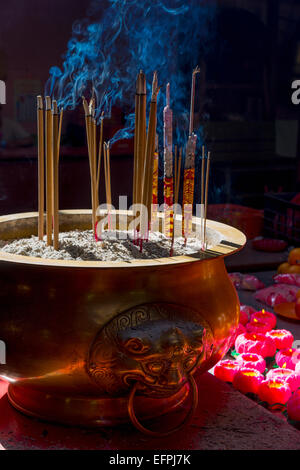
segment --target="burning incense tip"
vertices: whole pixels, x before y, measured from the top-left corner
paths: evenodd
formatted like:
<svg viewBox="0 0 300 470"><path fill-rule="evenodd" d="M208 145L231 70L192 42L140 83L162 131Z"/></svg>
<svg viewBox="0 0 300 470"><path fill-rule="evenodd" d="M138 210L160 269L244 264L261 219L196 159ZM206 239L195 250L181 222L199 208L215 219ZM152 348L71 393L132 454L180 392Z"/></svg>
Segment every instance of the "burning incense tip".
<svg viewBox="0 0 300 470"><path fill-rule="evenodd" d="M37 97L37 103L38 109L43 109L43 99L41 95L40 95L38 96Z"/></svg>
<svg viewBox="0 0 300 470"><path fill-rule="evenodd" d="M153 74L152 89L152 95L151 99L152 101L156 101L158 93L160 89L159 87L158 89L158 80L157 73L156 70Z"/></svg>
<svg viewBox="0 0 300 470"><path fill-rule="evenodd" d="M141 70L138 75L136 83L136 94L141 95L145 95L146 93L146 78L144 72Z"/></svg>
<svg viewBox="0 0 300 470"><path fill-rule="evenodd" d="M85 112L85 116L89 116L89 107L87 101L84 96L82 97L84 110Z"/></svg>
<svg viewBox="0 0 300 470"><path fill-rule="evenodd" d="M170 107L170 84L169 82L166 86L166 106L169 107Z"/></svg>
<svg viewBox="0 0 300 470"><path fill-rule="evenodd" d="M46 110L51 110L51 98L50 96L46 96L45 98Z"/></svg>
<svg viewBox="0 0 300 470"><path fill-rule="evenodd" d="M53 100L52 105L52 113L54 114L58 114L58 112L57 101L55 100Z"/></svg>
<svg viewBox="0 0 300 470"><path fill-rule="evenodd" d="M200 73L200 69L198 65L197 65L195 69L193 71L193 75L198 74L196 73Z"/></svg>

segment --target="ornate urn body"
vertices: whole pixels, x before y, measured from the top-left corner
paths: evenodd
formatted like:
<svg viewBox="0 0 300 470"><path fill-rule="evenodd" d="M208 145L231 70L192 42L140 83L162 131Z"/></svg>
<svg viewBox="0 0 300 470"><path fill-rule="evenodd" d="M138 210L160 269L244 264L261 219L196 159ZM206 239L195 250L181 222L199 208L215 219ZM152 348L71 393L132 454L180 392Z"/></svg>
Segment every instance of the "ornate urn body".
<svg viewBox="0 0 300 470"><path fill-rule="evenodd" d="M130 420L143 431L138 421L166 413L180 405L190 392L192 396L192 410L196 407L197 397L193 374L198 367L203 373L221 359L227 351L238 324L239 304L236 292L227 274L223 257L240 249L245 244L245 237L237 230L219 223L208 221L208 226L222 234L222 240L218 246L194 256L181 256L151 260L134 260L130 262L65 261L34 258L0 252L0 299L1 303L0 338L6 345L6 364L0 365L1 378L9 381L9 400L18 409L32 416L63 423L92 426L113 425ZM36 233L37 213L0 217L0 239L20 238ZM60 214L61 230L90 228L90 211L65 211Z"/></svg>

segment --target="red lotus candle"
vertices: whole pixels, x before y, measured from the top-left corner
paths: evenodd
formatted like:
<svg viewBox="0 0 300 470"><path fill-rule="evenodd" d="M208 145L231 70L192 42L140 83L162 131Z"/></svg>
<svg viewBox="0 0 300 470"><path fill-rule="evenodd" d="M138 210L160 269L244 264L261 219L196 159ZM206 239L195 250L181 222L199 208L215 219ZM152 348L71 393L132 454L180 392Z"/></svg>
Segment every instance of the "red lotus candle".
<svg viewBox="0 0 300 470"><path fill-rule="evenodd" d="M269 322L261 321L260 321L255 317L253 317L253 318L246 326L247 331L251 333L266 333L271 330L272 330L272 328Z"/></svg>
<svg viewBox="0 0 300 470"><path fill-rule="evenodd" d="M252 393L256 394L261 383L264 379L264 377L258 370L251 368L245 367L241 367L239 371L235 375L233 381L233 385L235 388L243 393Z"/></svg>
<svg viewBox="0 0 300 470"><path fill-rule="evenodd" d="M298 350L294 348L289 348L287 349L283 349L277 352L276 356L275 357L276 364L281 368L285 368L293 370L295 370L296 365L300 362L300 350Z"/></svg>
<svg viewBox="0 0 300 470"><path fill-rule="evenodd" d="M245 326L243 326L240 322L235 333L233 336L230 346L230 347L234 347L236 339L239 335L246 332L246 330Z"/></svg>
<svg viewBox="0 0 300 470"><path fill-rule="evenodd" d="M276 347L276 349L282 349L291 348L291 347L293 343L294 339L293 335L288 331L283 329L277 330L272 330L266 333L266 337L270 337L274 340Z"/></svg>
<svg viewBox="0 0 300 470"><path fill-rule="evenodd" d="M241 324L246 325L249 321L251 314L255 313L255 309L253 307L245 305L240 305L240 318L239 320Z"/></svg>
<svg viewBox="0 0 300 470"><path fill-rule="evenodd" d="M300 387L300 375L299 375L294 371L290 369L279 368L275 368L269 370L266 376L267 379L279 378L285 382L289 385L292 392L296 390Z"/></svg>
<svg viewBox="0 0 300 470"><path fill-rule="evenodd" d="M257 370L261 373L265 372L266 367L266 363L263 357L260 355L253 353L243 353L238 356L236 360L240 365L241 367L252 368Z"/></svg>
<svg viewBox="0 0 300 470"><path fill-rule="evenodd" d="M233 360L225 360L221 361L217 364L216 365L214 369L214 375L221 380L227 382L232 382L236 373L238 372L240 368L240 364Z"/></svg>
<svg viewBox="0 0 300 470"><path fill-rule="evenodd" d="M240 354L245 353L254 353L260 355L264 357L272 357L276 352L276 348L274 340L261 333L247 333L242 334L238 336L235 342L235 347L236 351Z"/></svg>
<svg viewBox="0 0 300 470"><path fill-rule="evenodd" d="M297 390L290 398L287 404L287 409L288 415L290 419L296 421L300 421L300 390Z"/></svg>
<svg viewBox="0 0 300 470"><path fill-rule="evenodd" d="M283 380L279 378L270 378L272 379L267 379L261 382L258 391L258 395L261 400L268 403L269 405L273 405L278 404L283 405L287 403L292 394L291 390L288 384Z"/></svg>
<svg viewBox="0 0 300 470"><path fill-rule="evenodd" d="M250 321L251 321L255 318L258 320L256 321L267 323L269 324L271 328L269 329L274 329L276 326L276 317L273 313L266 311L263 309L260 311L254 312L250 317Z"/></svg>

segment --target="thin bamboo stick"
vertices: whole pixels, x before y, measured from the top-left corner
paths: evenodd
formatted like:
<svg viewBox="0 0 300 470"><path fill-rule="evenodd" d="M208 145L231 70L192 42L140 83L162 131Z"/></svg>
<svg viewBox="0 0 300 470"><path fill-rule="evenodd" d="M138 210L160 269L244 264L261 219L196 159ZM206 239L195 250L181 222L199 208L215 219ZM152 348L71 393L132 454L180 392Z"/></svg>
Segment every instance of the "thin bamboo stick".
<svg viewBox="0 0 300 470"><path fill-rule="evenodd" d="M105 143L104 144L103 148L104 156L104 165L105 181L106 199L106 203L109 207L111 204L111 194L110 173L110 155L109 144Z"/></svg>
<svg viewBox="0 0 300 470"><path fill-rule="evenodd" d="M139 121L138 126L137 149L137 167L136 190L136 204L142 204L144 181L144 165L145 161L146 139L146 83L145 74L140 70L137 81L137 92L139 104L138 111L138 117Z"/></svg>
<svg viewBox="0 0 300 470"><path fill-rule="evenodd" d="M58 151L58 155L59 155L61 139L62 129L63 112L63 108L62 107L60 111L59 124L58 139L57 143Z"/></svg>
<svg viewBox="0 0 300 470"><path fill-rule="evenodd" d="M207 214L208 196L209 179L210 161L210 152L208 152L207 163L206 168L206 172L205 191L205 201L204 218L205 222L204 223L204 249L206 249L206 232Z"/></svg>
<svg viewBox="0 0 300 470"><path fill-rule="evenodd" d="M196 74L200 73L200 69L198 66L193 70L192 77L191 95L190 112L189 132L189 135L193 135L192 134L194 130L194 111L195 91L195 86Z"/></svg>
<svg viewBox="0 0 300 470"><path fill-rule="evenodd" d="M205 163L205 148L206 147L202 146L202 155L201 174L201 212L200 231L200 237L202 241L203 243L204 241L204 194L204 183Z"/></svg>
<svg viewBox="0 0 300 470"><path fill-rule="evenodd" d="M59 182L58 165L59 155L58 151L59 131L59 118L57 106L57 102L53 99L52 108L53 132L52 144L53 160L53 246L55 250L58 250L59 244L59 216L58 212L59 204Z"/></svg>
<svg viewBox="0 0 300 470"><path fill-rule="evenodd" d="M133 187L132 196L133 204L136 204L136 198L137 186L138 164L138 149L139 127L139 113L140 107L139 102L140 98L138 94L137 83L136 85L135 106L135 121L134 142L134 156L133 177Z"/></svg>
<svg viewBox="0 0 300 470"><path fill-rule="evenodd" d="M37 111L38 133L38 214L38 236L39 240L43 240L44 232L44 220L45 192L45 165L44 158L45 160L44 149L44 109L42 96L37 96Z"/></svg>
<svg viewBox="0 0 300 470"><path fill-rule="evenodd" d="M97 178L96 176L97 184L96 182L97 190L97 209L99 206L99 189L100 183L101 163L102 158L103 138L103 128L104 112L102 112L100 125L100 129L99 146L98 153L97 172Z"/></svg>
<svg viewBox="0 0 300 470"><path fill-rule="evenodd" d="M46 111L45 112L45 129L46 151L46 218L47 244L48 246L52 245L52 227L53 205L53 154L52 141L53 129L52 125L51 104L51 99L48 95L45 99L46 103L45 104Z"/></svg>
<svg viewBox="0 0 300 470"><path fill-rule="evenodd" d="M170 84L168 83L166 87L166 105L163 111L163 121L164 125L163 129L164 141L164 208L164 233L166 237L172 237L173 227L173 213L174 191L173 164L172 148L173 146L173 113L170 104ZM176 176L176 170L174 174Z"/></svg>
<svg viewBox="0 0 300 470"><path fill-rule="evenodd" d="M179 195L180 181L181 170L182 152L182 148L180 148L179 155L179 161L177 158L177 146L175 146L175 159L174 164L175 162L174 183L174 218L173 225L172 242L171 246L170 255L171 257L173 254L173 250L175 237L176 221L177 207Z"/></svg>
<svg viewBox="0 0 300 470"><path fill-rule="evenodd" d="M97 141L96 143L97 135L97 128L96 121L93 117L92 120L92 124L91 122L92 128L92 173L91 177L92 177L93 199L92 211L93 215L93 226L95 229L96 223L96 219L97 199L98 201L97 192L97 160L96 162L97 156L96 158L97 150Z"/></svg>
<svg viewBox="0 0 300 470"><path fill-rule="evenodd" d="M95 231L95 224L93 206L94 208L94 197L95 191L94 193L93 178L93 166L92 159L93 145L92 140L93 142L92 135L92 115L91 117L92 109L92 100L90 101L90 105L89 105L84 97L82 97L83 101L83 105L85 113L86 132L87 136L88 153L89 161L91 188L91 193L92 215L92 228L94 233Z"/></svg>
<svg viewBox="0 0 300 470"><path fill-rule="evenodd" d="M153 163L155 148L156 125L157 115L157 96L159 91L157 78L157 74L155 71L153 75L152 90L152 94L150 106L150 111L146 146L145 159L143 177L143 191L142 195L143 207L142 223L144 232L148 232L148 230L151 218L152 185L153 183ZM145 213L145 208L147 210Z"/></svg>

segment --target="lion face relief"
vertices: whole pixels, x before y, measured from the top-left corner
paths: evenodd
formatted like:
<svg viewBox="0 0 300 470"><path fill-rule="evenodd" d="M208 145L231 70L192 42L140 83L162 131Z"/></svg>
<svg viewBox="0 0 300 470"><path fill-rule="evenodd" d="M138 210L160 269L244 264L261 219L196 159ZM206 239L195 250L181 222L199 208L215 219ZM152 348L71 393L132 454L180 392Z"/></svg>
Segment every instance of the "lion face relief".
<svg viewBox="0 0 300 470"><path fill-rule="evenodd" d="M90 376L104 392L113 395L122 395L131 388L134 382L139 382L139 393L149 396L160 397L171 395L177 391L186 383L188 375L193 373L199 364L210 355L213 342L210 328L202 319L196 322L187 317L191 316L184 307L168 304L151 304L133 309L120 315L107 324L100 332L92 346L87 363L87 370Z"/></svg>

